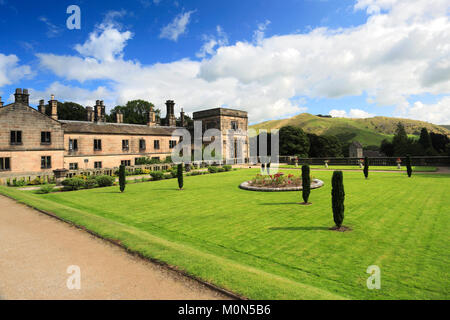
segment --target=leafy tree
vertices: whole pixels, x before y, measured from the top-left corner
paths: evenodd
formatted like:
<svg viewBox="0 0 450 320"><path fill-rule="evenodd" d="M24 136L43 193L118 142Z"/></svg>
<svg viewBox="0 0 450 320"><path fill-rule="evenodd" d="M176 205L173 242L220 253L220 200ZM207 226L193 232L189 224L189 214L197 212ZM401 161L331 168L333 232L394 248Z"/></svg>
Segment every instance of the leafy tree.
<svg viewBox="0 0 450 320"><path fill-rule="evenodd" d="M440 154L444 155L445 154L446 146L449 142L450 144L450 140L447 135L440 134L431 132L429 135L432 143L432 146L437 153Z"/></svg>
<svg viewBox="0 0 450 320"><path fill-rule="evenodd" d="M183 188L183 165L181 162L179 165L178 163L177 170L177 174L179 189L182 190Z"/></svg>
<svg viewBox="0 0 450 320"><path fill-rule="evenodd" d="M58 102L58 119L63 120L70 120L85 121L87 118L87 114L86 110L83 106L73 102ZM49 116L51 116L51 109L49 105L45 105L45 114Z"/></svg>
<svg viewBox="0 0 450 320"><path fill-rule="evenodd" d="M154 108L153 104L147 101L143 100L133 100L127 102L126 106L117 106L111 110L111 114L108 120L115 121L116 117L117 111L121 111L123 115L123 119L124 123L137 124L147 124L148 118L147 114L150 110L151 107ZM156 121L160 120L160 109L153 109L156 114Z"/></svg>
<svg viewBox="0 0 450 320"><path fill-rule="evenodd" d="M307 204L308 202L309 197L310 193L310 183L311 185L310 176L310 167L307 165L303 165L302 168L302 195L304 202L304 204Z"/></svg>
<svg viewBox="0 0 450 320"><path fill-rule="evenodd" d="M409 143L408 138L404 126L400 121L397 125L396 133L395 134L392 141L393 145L394 153L395 156L401 156L405 155L408 151Z"/></svg>
<svg viewBox="0 0 450 320"><path fill-rule="evenodd" d="M344 219L344 205L345 195L343 181L343 176L342 171L334 171L332 178L332 204L333 216L335 224L339 228L341 227Z"/></svg>
<svg viewBox="0 0 450 320"><path fill-rule="evenodd" d="M342 150L342 145L336 136L320 136L313 134L307 134L310 144L309 153L309 157L339 157L343 157Z"/></svg>
<svg viewBox="0 0 450 320"><path fill-rule="evenodd" d="M422 128L421 131L419 140L419 144L423 147L424 150L426 150L432 147L432 144L430 136L426 128Z"/></svg>
<svg viewBox="0 0 450 320"><path fill-rule="evenodd" d="M126 178L125 167L124 165L120 165L119 170L119 181L120 191L123 192L124 192L126 184Z"/></svg>
<svg viewBox="0 0 450 320"><path fill-rule="evenodd" d="M301 129L297 127L289 126L284 126L279 131L279 150L280 154L285 156L290 155L296 155L302 157L307 157L309 152L309 141L307 136L305 132Z"/></svg>
<svg viewBox="0 0 450 320"><path fill-rule="evenodd" d="M411 177L412 173L411 160L410 155L407 155L406 162L407 171L408 177Z"/></svg>
<svg viewBox="0 0 450 320"><path fill-rule="evenodd" d="M369 158L366 156L364 159L364 170L363 168L365 178L367 179L369 174Z"/></svg>

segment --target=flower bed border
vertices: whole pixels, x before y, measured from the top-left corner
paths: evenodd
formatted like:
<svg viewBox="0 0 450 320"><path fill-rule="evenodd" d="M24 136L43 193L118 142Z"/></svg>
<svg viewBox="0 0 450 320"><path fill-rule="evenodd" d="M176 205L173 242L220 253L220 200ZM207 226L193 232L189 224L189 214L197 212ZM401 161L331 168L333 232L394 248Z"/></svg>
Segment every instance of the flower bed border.
<svg viewBox="0 0 450 320"><path fill-rule="evenodd" d="M239 185L239 188L242 189L251 191L270 192L280 192L293 191L297 191L302 190L302 186L294 187L284 187L280 188L272 187L263 187L251 186L250 183L252 181L245 181ZM316 189L322 187L325 183L321 180L317 179L313 179L311 185L311 189Z"/></svg>

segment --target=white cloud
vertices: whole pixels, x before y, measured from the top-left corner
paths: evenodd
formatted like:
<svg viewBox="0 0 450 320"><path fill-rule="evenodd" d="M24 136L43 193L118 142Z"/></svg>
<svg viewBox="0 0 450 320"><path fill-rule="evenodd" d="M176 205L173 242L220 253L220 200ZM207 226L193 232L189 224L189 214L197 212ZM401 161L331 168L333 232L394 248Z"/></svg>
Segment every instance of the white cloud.
<svg viewBox="0 0 450 320"><path fill-rule="evenodd" d="M265 31L270 23L272 22L268 20L267 20L263 23L258 24L257 30L255 30L253 36L253 40L256 45L260 45L264 39L265 35Z"/></svg>
<svg viewBox="0 0 450 320"><path fill-rule="evenodd" d="M24 78L31 76L32 74L31 68L27 65L18 65L19 60L17 56L12 54L10 55L5 55L0 52L0 87L18 82L19 81Z"/></svg>
<svg viewBox="0 0 450 320"><path fill-rule="evenodd" d="M74 49L79 52L83 56L88 58L91 57L100 61L111 62L122 58L123 50L128 40L132 38L132 33L129 31L121 32L111 23L103 23L99 26L95 28L97 29L89 35L89 38L83 45L77 44ZM108 15L107 19L113 19L118 15Z"/></svg>
<svg viewBox="0 0 450 320"><path fill-rule="evenodd" d="M374 0L357 2L355 9L367 11L370 15L366 23L360 26L338 29L316 28L307 33L256 37L258 41L240 42L229 45L225 42L219 43L220 34L207 38L197 55L204 60L196 61L185 59L163 64L143 65L136 61L123 59L123 50L130 35L113 27L95 32L85 44L78 46L81 56L60 56L49 54L39 54L40 64L64 79L82 81L95 79L108 81L110 91L119 104L133 98L144 98L161 105L167 99L171 98L182 104L187 111L223 105L248 110L251 122L288 116L304 110L304 106L294 102L291 97L330 98L367 94L369 101L381 105L395 105L400 113L408 114L410 107L408 100L412 95L427 94L448 94L450 90L449 60L450 54L450 22L447 13L450 7L448 1L442 0L391 1ZM348 111L350 117L372 116L359 108ZM113 34L111 47L103 48L101 42ZM370 5L377 5L380 10L368 9ZM424 105L432 113L437 111L430 106Z"/></svg>
<svg viewBox="0 0 450 320"><path fill-rule="evenodd" d="M200 49L196 54L197 57L202 58L206 57L208 55L212 56L211 55L215 54L215 49L218 45L220 47L223 46L228 45L228 38L227 34L223 31L222 27L218 25L216 29L217 36L211 35L203 35L202 37L204 41L204 43Z"/></svg>
<svg viewBox="0 0 450 320"><path fill-rule="evenodd" d="M102 86L101 86L94 90L88 90L83 88L72 86L67 86L60 83L56 81L51 84L43 91L35 90L30 88L30 104L38 104L40 99L50 99L50 95L54 94L57 100L66 101L70 101L75 102L84 106L91 106L95 105L95 101L100 99L104 100L106 105L112 105L115 101L109 97L113 97L108 89Z"/></svg>
<svg viewBox="0 0 450 320"><path fill-rule="evenodd" d="M350 111L347 115L347 111L343 110L342 110L332 109L334 110L330 110L329 114L333 117L337 117L354 118L367 118L374 117L375 115L360 109L350 109Z"/></svg>
<svg viewBox="0 0 450 320"><path fill-rule="evenodd" d="M414 103L412 107L408 110L406 115L408 118L417 119L424 121L430 122L436 124L450 124L450 96L445 96L441 100L434 104L425 104L419 101Z"/></svg>
<svg viewBox="0 0 450 320"><path fill-rule="evenodd" d="M47 31L46 34L48 38L53 38L58 36L62 33L63 29L49 21L47 17L41 16L43 17L39 17L39 21L43 22L46 26L47 27Z"/></svg>
<svg viewBox="0 0 450 320"><path fill-rule="evenodd" d="M341 110L333 109L329 111L329 115L331 115L333 117L338 117L342 118L347 117L347 112L345 110Z"/></svg>
<svg viewBox="0 0 450 320"><path fill-rule="evenodd" d="M173 21L161 29L160 38L165 38L173 41L177 41L179 37L180 36L186 32L186 28L190 21L190 16L196 11L188 11L190 12L181 13L175 17Z"/></svg>

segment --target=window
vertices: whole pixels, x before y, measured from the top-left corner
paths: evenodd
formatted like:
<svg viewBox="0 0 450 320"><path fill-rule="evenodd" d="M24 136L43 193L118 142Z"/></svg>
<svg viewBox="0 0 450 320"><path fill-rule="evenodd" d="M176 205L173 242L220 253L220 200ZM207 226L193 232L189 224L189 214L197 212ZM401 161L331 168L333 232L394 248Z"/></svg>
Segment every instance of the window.
<svg viewBox="0 0 450 320"><path fill-rule="evenodd" d="M102 146L101 139L94 139L94 151L98 151L102 150Z"/></svg>
<svg viewBox="0 0 450 320"><path fill-rule="evenodd" d="M51 132L41 132L41 144L51 144Z"/></svg>
<svg viewBox="0 0 450 320"><path fill-rule="evenodd" d="M11 131L10 140L10 144L14 144L17 145L22 144L22 131Z"/></svg>
<svg viewBox="0 0 450 320"><path fill-rule="evenodd" d="M170 140L169 143L169 148L171 149L175 147L177 143L177 141L175 140Z"/></svg>
<svg viewBox="0 0 450 320"><path fill-rule="evenodd" d="M128 151L129 149L129 140L122 140L122 150L124 151Z"/></svg>
<svg viewBox="0 0 450 320"><path fill-rule="evenodd" d="M69 139L69 151L77 151L78 149L78 140L76 139Z"/></svg>
<svg viewBox="0 0 450 320"><path fill-rule="evenodd" d="M6 158L0 158L0 171L5 171L10 170L10 158L8 157L4 157Z"/></svg>
<svg viewBox="0 0 450 320"><path fill-rule="evenodd" d="M69 169L72 170L78 170L78 163L70 163L69 165Z"/></svg>
<svg viewBox="0 0 450 320"><path fill-rule="evenodd" d="M144 139L140 139L139 142L139 149L141 150L145 150L146 148L146 141Z"/></svg>
<svg viewBox="0 0 450 320"><path fill-rule="evenodd" d="M97 169L101 169L102 167L102 163L101 161L98 161L94 162L94 168Z"/></svg>
<svg viewBox="0 0 450 320"><path fill-rule="evenodd" d="M121 165L127 166L131 166L131 160L122 160L121 163Z"/></svg>
<svg viewBox="0 0 450 320"><path fill-rule="evenodd" d="M51 167L51 156L41 156L41 169L50 169Z"/></svg>
<svg viewBox="0 0 450 320"><path fill-rule="evenodd" d="M159 149L160 147L160 141L158 140L154 140L154 149Z"/></svg>
<svg viewBox="0 0 450 320"><path fill-rule="evenodd" d="M238 129L238 125L236 121L231 121L231 129L236 130Z"/></svg>

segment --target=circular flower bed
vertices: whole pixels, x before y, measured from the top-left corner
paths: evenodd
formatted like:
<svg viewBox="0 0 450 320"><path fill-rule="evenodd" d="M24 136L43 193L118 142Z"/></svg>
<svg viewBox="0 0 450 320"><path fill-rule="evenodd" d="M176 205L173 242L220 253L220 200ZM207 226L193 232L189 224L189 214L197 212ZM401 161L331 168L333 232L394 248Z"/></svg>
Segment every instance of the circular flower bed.
<svg viewBox="0 0 450 320"><path fill-rule="evenodd" d="M302 181L301 176L296 176L292 174L286 175L281 172L274 175L263 175L259 174L254 178L252 180L244 182L238 187L246 190L257 191L265 191L269 192L288 191L295 191L302 190ZM311 189L321 188L324 184L323 181L317 179L311 178Z"/></svg>

